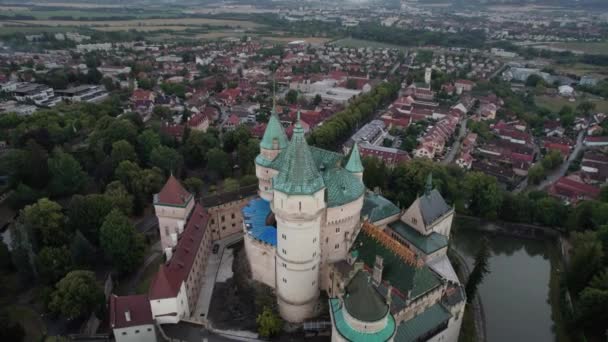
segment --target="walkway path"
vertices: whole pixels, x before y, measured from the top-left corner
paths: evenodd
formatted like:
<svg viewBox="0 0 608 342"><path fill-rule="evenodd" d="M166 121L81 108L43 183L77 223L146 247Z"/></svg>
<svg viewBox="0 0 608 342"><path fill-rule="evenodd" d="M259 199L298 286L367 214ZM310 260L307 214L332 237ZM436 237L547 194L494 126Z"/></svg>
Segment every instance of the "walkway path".
<svg viewBox="0 0 608 342"><path fill-rule="evenodd" d="M214 244L220 245L216 254L211 253L208 258L202 285L198 298L197 304L192 316L191 315L191 320L207 324L207 318L213 292L218 273L222 264L224 268L231 267L233 263L223 262L221 260L225 257L229 259L233 257L231 252L224 255L225 248L243 239L243 233L239 233L217 241ZM226 269L222 274L228 273Z"/></svg>

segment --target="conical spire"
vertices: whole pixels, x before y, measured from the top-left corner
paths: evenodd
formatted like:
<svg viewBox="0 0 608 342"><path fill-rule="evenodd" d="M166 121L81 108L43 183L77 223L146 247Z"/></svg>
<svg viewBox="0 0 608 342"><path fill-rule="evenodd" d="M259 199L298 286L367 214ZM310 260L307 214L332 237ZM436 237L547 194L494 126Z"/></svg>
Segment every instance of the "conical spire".
<svg viewBox="0 0 608 342"><path fill-rule="evenodd" d="M357 142L355 143L349 159L345 167L346 170L352 173L362 173L364 170L361 160Z"/></svg>
<svg viewBox="0 0 608 342"><path fill-rule="evenodd" d="M426 183L425 186L425 195L429 195L432 191L433 189L432 176L432 172L430 172L427 177Z"/></svg>
<svg viewBox="0 0 608 342"><path fill-rule="evenodd" d="M260 147L266 149L272 150L273 149L282 149L287 147L288 143L287 137L283 128L278 118L273 109L273 113L271 113L267 126L262 139L260 143ZM274 144L276 139L277 145Z"/></svg>
<svg viewBox="0 0 608 342"><path fill-rule="evenodd" d="M320 190L325 186L322 178L319 172L309 147L304 136L304 131L298 120L295 125L292 138L285 152L285 155L278 175L274 178L273 183L274 189L288 194L303 194L310 195Z"/></svg>

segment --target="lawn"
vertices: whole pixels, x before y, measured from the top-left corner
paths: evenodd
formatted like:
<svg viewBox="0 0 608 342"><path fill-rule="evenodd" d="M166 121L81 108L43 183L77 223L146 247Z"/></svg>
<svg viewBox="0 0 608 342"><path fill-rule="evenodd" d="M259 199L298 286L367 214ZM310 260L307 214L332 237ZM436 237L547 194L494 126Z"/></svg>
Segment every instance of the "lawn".
<svg viewBox="0 0 608 342"><path fill-rule="evenodd" d="M99 20L95 21L83 20L24 20L14 21L30 26L39 25L43 25L55 27L60 26L79 26L95 28L98 27L120 27L124 29L130 29L147 26L187 26L191 27L208 26L219 26L245 28L256 28L262 26L252 21L240 20L231 20L200 18L168 18L170 19L120 20Z"/></svg>
<svg viewBox="0 0 608 342"><path fill-rule="evenodd" d="M397 45L384 43L373 41L363 40L351 38L344 38L331 43L333 45L341 47L354 48L379 48L396 49L407 50L407 47Z"/></svg>
<svg viewBox="0 0 608 342"><path fill-rule="evenodd" d="M608 68L600 66L593 65L581 63L577 63L573 64L556 64L553 66L557 71L562 72L568 74L573 74L578 76L582 76L591 74L602 75L608 75Z"/></svg>
<svg viewBox="0 0 608 342"><path fill-rule="evenodd" d="M596 110L600 112L608 112L608 100L590 99L583 100L578 97L575 102L571 102L567 99L560 96L552 96L544 95L542 96L536 96L535 101L538 106L546 108L554 112L558 112L565 104L575 109L582 101L590 101L596 105Z"/></svg>

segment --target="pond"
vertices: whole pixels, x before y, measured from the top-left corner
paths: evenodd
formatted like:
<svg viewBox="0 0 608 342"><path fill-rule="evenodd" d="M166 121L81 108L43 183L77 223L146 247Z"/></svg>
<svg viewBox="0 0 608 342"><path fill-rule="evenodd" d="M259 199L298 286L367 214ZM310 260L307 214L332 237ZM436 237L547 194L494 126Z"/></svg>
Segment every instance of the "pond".
<svg viewBox="0 0 608 342"><path fill-rule="evenodd" d="M452 245L464 258L470 269L472 269L475 255L483 237L488 237L491 249L491 256L489 261L490 273L486 275L479 288L486 321L487 341L496 342L527 341L555 341L555 326L552 316L552 307L550 301L550 284L552 267L560 267L558 250L555 242L550 241L529 240L499 235L494 235L473 229L460 229L454 233Z"/></svg>

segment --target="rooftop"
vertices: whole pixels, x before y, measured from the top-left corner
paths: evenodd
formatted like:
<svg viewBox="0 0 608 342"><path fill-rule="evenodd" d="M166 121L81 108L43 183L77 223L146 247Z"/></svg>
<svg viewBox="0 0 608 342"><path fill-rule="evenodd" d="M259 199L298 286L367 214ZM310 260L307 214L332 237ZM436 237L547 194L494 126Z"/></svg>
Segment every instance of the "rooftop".
<svg viewBox="0 0 608 342"><path fill-rule="evenodd" d="M257 198L252 200L241 210L244 218L244 222L248 230L248 234L257 240L271 245L276 247L277 241L277 231L275 227L267 223L267 218L271 211L269 202L261 198Z"/></svg>
<svg viewBox="0 0 608 342"><path fill-rule="evenodd" d="M344 307L337 298L329 299L333 319L336 329L340 335L349 341L383 342L388 341L395 334L395 321L391 314L389 315L386 327L378 332L372 333L363 333L354 329L349 325L347 323L344 316Z"/></svg>
<svg viewBox="0 0 608 342"><path fill-rule="evenodd" d="M351 316L359 320L366 322L375 322L385 317L388 312L388 306L384 301L383 297L376 291L370 282L370 275L360 270L350 281L350 282L346 287L344 297L344 305Z"/></svg>
<svg viewBox="0 0 608 342"><path fill-rule="evenodd" d="M147 295L141 295L121 296L111 295L110 300L110 326L115 329L152 324L155 323L154 322L149 301Z"/></svg>
<svg viewBox="0 0 608 342"><path fill-rule="evenodd" d="M446 236L433 232L427 236L420 234L417 230L400 220L389 224L389 226L398 234L408 241L418 249L425 253L427 255L431 254L436 251L448 247L448 240Z"/></svg>
<svg viewBox="0 0 608 342"><path fill-rule="evenodd" d="M429 307L423 312L415 316L409 320L401 323L398 327L395 337L395 341L404 342L427 340L430 336L427 335L445 323L446 328L451 315L440 303L438 303Z"/></svg>
<svg viewBox="0 0 608 342"><path fill-rule="evenodd" d="M369 221L373 223L389 217L400 213L400 209L390 201L384 197L378 194L372 192L368 192L365 196L363 206L361 213L362 216L367 216Z"/></svg>
<svg viewBox="0 0 608 342"><path fill-rule="evenodd" d="M159 193L154 195L154 204L157 204L173 206L178 206L182 207L186 205L192 198L192 194L188 192L176 178L172 175L171 175Z"/></svg>

